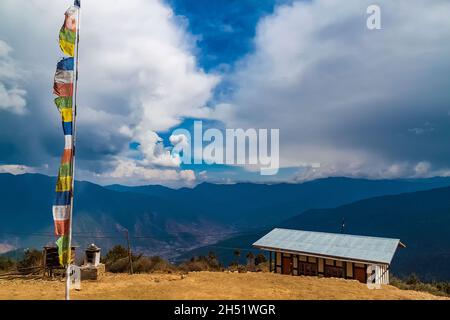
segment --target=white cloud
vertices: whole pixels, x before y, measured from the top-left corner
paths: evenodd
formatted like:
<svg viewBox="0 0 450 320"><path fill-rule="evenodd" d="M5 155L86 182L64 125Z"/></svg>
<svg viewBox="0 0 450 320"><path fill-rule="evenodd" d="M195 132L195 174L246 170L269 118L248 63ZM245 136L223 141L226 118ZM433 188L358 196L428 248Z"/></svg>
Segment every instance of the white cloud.
<svg viewBox="0 0 450 320"><path fill-rule="evenodd" d="M408 129L408 132L413 133L417 135L420 135L426 133L431 133L435 131L435 129L431 123L427 122L425 122L422 127L417 127Z"/></svg>
<svg viewBox="0 0 450 320"><path fill-rule="evenodd" d="M83 16L83 41L80 47L80 56L83 68L80 72L80 95L85 94L85 98L80 98L80 115L82 111L82 103L90 97L98 102L95 108L118 117L117 125L122 122L119 132L138 144L139 155L132 158L126 158L127 150L115 158L115 169L108 175L118 178L128 177L133 180L139 176L141 181L172 180L178 179L192 181L195 177L192 171L174 170L180 166L180 157L172 156L170 151L163 143L156 131L165 131L179 124L184 117L201 117L207 113L206 103L210 99L212 91L219 80L218 76L205 74L196 64L195 58L191 52L193 39L174 16L170 8L159 1L132 0L111 6L108 1L98 1L86 4L82 9L86 12L96 12L95 16ZM112 106L101 102L102 96L119 97L126 105ZM103 26L107 26L108 32L99 26L99 20ZM116 134L116 125L110 129ZM127 20L126 25L116 22ZM89 70L102 70L91 74ZM159 167L170 167L175 168L166 170Z"/></svg>
<svg viewBox="0 0 450 320"><path fill-rule="evenodd" d="M414 168L415 173L419 176L425 176L429 174L431 169L431 165L429 162L423 161L421 162L419 162Z"/></svg>
<svg viewBox="0 0 450 320"><path fill-rule="evenodd" d="M26 101L25 99L26 91L18 87L17 81L19 81L21 77L21 70L19 70L14 60L10 56L12 49L6 42L0 39L0 111L3 110L9 111L16 114L24 114L25 112Z"/></svg>
<svg viewBox="0 0 450 320"><path fill-rule="evenodd" d="M162 183L169 184L175 182L179 185L189 185L194 183L196 179L195 174L192 170L159 169L143 167L138 164L134 161L128 160L119 160L115 168L111 172L103 173L96 176L104 182L111 181L120 182L129 185L138 185L145 184L150 182L155 183Z"/></svg>
<svg viewBox="0 0 450 320"><path fill-rule="evenodd" d="M0 165L0 173L9 173L14 175L18 175L28 173L37 173L42 171L42 168L32 167L24 165Z"/></svg>
<svg viewBox="0 0 450 320"><path fill-rule="evenodd" d="M180 164L176 157L172 157L156 132L166 131L182 122L185 117L202 117L208 113L206 106L219 79L218 75L208 74L199 68L194 55L195 40L186 30L185 23L174 16L169 6L160 0L135 0L123 1L97 0L83 2L81 24L79 94L77 132L79 136L79 158L77 165L82 167L87 164L82 158L96 156L101 161L109 161L108 167L115 166L120 173L127 168L135 172L139 169L123 165L124 161L142 169L149 181L158 175L151 175L153 169L163 166L177 168ZM42 102L51 105L51 84L57 57L61 55L56 39L68 3L54 0L2 0L0 7L0 36L9 37L17 47L16 58L33 73L33 80L40 83L29 83L29 86L37 86L36 91ZM52 108L34 111L47 113L57 122L57 111ZM130 151L128 147L131 142L138 142L138 150ZM23 23L17 24L18 17L33 17L37 19L24 19ZM159 176L171 179L172 173ZM108 158L101 158L103 152ZM179 176L188 177L185 172Z"/></svg>
<svg viewBox="0 0 450 320"><path fill-rule="evenodd" d="M407 177L410 178L426 178L440 176L450 176L450 169L446 167L438 169L432 167L430 163L426 161L422 161L417 163L402 162L390 163L385 162L381 159L371 162L371 166L368 165L369 161L353 162L339 162L327 163L315 168L311 166L305 166L299 169L298 173L294 177L294 181L302 182L320 178L346 176L355 178L366 177L373 179L398 179Z"/></svg>
<svg viewBox="0 0 450 320"><path fill-rule="evenodd" d="M24 97L27 91L15 88L8 89L0 82L0 109L8 110L14 113L21 114L25 112L26 101Z"/></svg>
<svg viewBox="0 0 450 320"><path fill-rule="evenodd" d="M0 254L2 254L13 250L16 249L13 245L6 243L0 243Z"/></svg>
<svg viewBox="0 0 450 320"><path fill-rule="evenodd" d="M259 22L255 39L255 51L237 64L236 71L229 79L237 89L232 97L219 105L212 116L224 120L229 128L280 128L281 167L301 167L303 163L321 163L321 169L308 170L308 175L341 175L379 177L416 176L416 163L441 161L441 167L434 167L433 172L443 172L442 159L450 160L448 149L449 122L442 115L448 111L448 102L450 41L449 1L440 0L434 1L417 0L377 1L381 8L382 30L369 31L366 26L366 8L373 2L369 0L318 0L314 1L301 1L278 7L276 11ZM434 126L415 127L426 118ZM429 131L432 135L408 134Z"/></svg>
<svg viewBox="0 0 450 320"><path fill-rule="evenodd" d="M170 157L170 153L162 146L157 131L165 131L179 124L184 117L201 117L208 111L205 107L219 78L205 73L197 66L192 51L193 38L185 31L184 27L173 15L172 10L160 1L132 0L111 5L109 1L86 2L83 6L83 29L80 51L81 66L80 75L80 115L83 111L83 102L88 102L91 97L96 103L94 107L108 113L120 115L123 123L128 129L126 133L131 136L131 140L139 143L139 150L147 165L178 166L179 164ZM101 100L104 96L108 102L116 97L125 103L113 106Z"/></svg>

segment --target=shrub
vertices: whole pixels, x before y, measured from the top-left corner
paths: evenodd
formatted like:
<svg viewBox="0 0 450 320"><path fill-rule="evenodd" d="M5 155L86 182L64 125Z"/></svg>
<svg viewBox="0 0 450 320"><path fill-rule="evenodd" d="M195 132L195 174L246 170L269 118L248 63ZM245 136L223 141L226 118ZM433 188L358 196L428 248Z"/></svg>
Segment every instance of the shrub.
<svg viewBox="0 0 450 320"><path fill-rule="evenodd" d="M255 261L255 265L258 265L262 263L265 263L267 260L265 255L261 253L260 253L256 256Z"/></svg>
<svg viewBox="0 0 450 320"><path fill-rule="evenodd" d="M235 249L233 253L233 254L235 258L235 262L234 260L233 264L237 265L239 264L239 260L241 253L240 249Z"/></svg>
<svg viewBox="0 0 450 320"><path fill-rule="evenodd" d="M221 266L221 265L215 253L211 251L208 253L207 260L209 265L213 268L220 268Z"/></svg>
<svg viewBox="0 0 450 320"><path fill-rule="evenodd" d="M0 271L9 271L13 269L15 265L15 263L11 258L7 257L0 257Z"/></svg>
<svg viewBox="0 0 450 320"><path fill-rule="evenodd" d="M168 273L176 271L176 267L166 260L158 256L154 256L152 257L141 257L134 262L133 263L133 271L137 273L156 272L164 272Z"/></svg>
<svg viewBox="0 0 450 320"><path fill-rule="evenodd" d="M141 258L133 262L133 272L136 273L144 273L151 272L153 268L153 264L151 260L147 258Z"/></svg>
<svg viewBox="0 0 450 320"><path fill-rule="evenodd" d="M247 272L247 266L242 265L234 263L233 263L229 265L228 270L228 271L235 272L237 272L236 271L240 273Z"/></svg>
<svg viewBox="0 0 450 320"><path fill-rule="evenodd" d="M117 245L107 252L107 253L103 260L104 260L105 263L112 263L121 259L129 257L128 256L128 250L122 246L121 245Z"/></svg>
<svg viewBox="0 0 450 320"><path fill-rule="evenodd" d="M118 273L122 273L129 272L129 261L128 257L124 258L121 258L114 261L108 262L106 264L106 270L109 272Z"/></svg>
<svg viewBox="0 0 450 320"><path fill-rule="evenodd" d="M43 256L42 252L35 249L28 249L24 252L24 256L23 259L18 262L17 266L20 271L20 269L24 269L42 266L43 260Z"/></svg>
<svg viewBox="0 0 450 320"><path fill-rule="evenodd" d="M416 285L420 283L420 281L419 277L415 274L414 273L410 275L406 281L406 284L411 285Z"/></svg>
<svg viewBox="0 0 450 320"><path fill-rule="evenodd" d="M248 271L247 267L242 265L239 265L237 269L239 273L244 273Z"/></svg>
<svg viewBox="0 0 450 320"><path fill-rule="evenodd" d="M171 272L176 271L176 267L175 267L167 261L158 256L150 257L144 257L140 255L132 257L132 264L134 273L139 273L162 272ZM129 259L127 255L127 257L121 258L113 262L107 262L106 267L107 271L115 273L129 273Z"/></svg>
<svg viewBox="0 0 450 320"><path fill-rule="evenodd" d="M391 277L390 284L400 289L405 290L410 290L426 292L436 295L443 296L450 296L450 283L446 282L436 282L426 283L421 281L417 275L412 274L404 280L395 277Z"/></svg>
<svg viewBox="0 0 450 320"><path fill-rule="evenodd" d="M222 266L218 260L213 252L209 252L208 256L200 256L191 258L190 261L186 261L179 265L179 269L186 272L193 271L219 271L223 270Z"/></svg>
<svg viewBox="0 0 450 320"><path fill-rule="evenodd" d="M123 272L129 272L129 255L128 250L124 247L120 245L117 245L110 249L101 261L105 264L107 271L118 273ZM135 263L141 259L143 255L135 255L131 254L131 258L133 266L133 272L135 268ZM142 268L141 266L137 265L137 269Z"/></svg>
<svg viewBox="0 0 450 320"><path fill-rule="evenodd" d="M269 262L265 261L267 262L262 262L257 265L256 268L256 272L269 272Z"/></svg>
<svg viewBox="0 0 450 320"><path fill-rule="evenodd" d="M179 265L179 269L186 272L199 271L208 271L210 270L208 265L205 261L195 260L193 261L191 261L185 262Z"/></svg>

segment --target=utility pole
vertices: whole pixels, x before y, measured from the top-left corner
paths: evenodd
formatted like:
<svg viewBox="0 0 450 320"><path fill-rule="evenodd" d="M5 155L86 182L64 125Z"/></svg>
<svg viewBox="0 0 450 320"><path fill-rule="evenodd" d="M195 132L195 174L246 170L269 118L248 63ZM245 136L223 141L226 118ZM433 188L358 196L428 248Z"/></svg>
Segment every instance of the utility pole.
<svg viewBox="0 0 450 320"><path fill-rule="evenodd" d="M130 241L128 229L125 230L127 242L128 253L129 263L129 270L130 274L133 274L132 257L132 255Z"/></svg>

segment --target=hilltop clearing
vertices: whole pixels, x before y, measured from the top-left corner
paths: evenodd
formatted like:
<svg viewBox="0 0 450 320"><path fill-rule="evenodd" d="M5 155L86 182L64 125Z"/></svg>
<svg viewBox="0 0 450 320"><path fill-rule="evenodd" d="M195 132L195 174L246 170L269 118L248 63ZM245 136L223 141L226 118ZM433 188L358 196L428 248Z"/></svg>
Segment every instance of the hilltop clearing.
<svg viewBox="0 0 450 320"><path fill-rule="evenodd" d="M415 299L444 299L427 293L399 289L392 286L384 286L378 290L371 290L359 282L340 279L309 277L297 277L266 273L192 272L186 275L178 274L142 274L130 275L109 273L99 281L83 281L81 291L72 291L72 299L129 299L133 300L144 299L217 299L221 300L234 299L357 299ZM0 299L64 299L64 282L59 280L0 280Z"/></svg>

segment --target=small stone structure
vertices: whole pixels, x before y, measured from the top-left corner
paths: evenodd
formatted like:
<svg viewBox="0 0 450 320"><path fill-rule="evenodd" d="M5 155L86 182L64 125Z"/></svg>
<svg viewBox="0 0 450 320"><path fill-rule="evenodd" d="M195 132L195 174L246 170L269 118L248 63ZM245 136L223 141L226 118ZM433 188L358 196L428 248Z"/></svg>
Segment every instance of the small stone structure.
<svg viewBox="0 0 450 320"><path fill-rule="evenodd" d="M85 256L84 265L98 266L100 263L101 249L96 246L95 244L91 244L86 250L85 252Z"/></svg>
<svg viewBox="0 0 450 320"><path fill-rule="evenodd" d="M95 244L91 244L85 251L85 258L84 263L81 267L81 280L98 280L105 272L105 265L101 263L100 264L101 249L96 246Z"/></svg>

